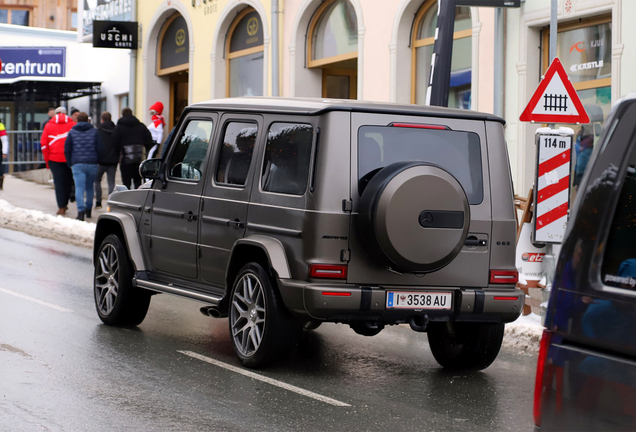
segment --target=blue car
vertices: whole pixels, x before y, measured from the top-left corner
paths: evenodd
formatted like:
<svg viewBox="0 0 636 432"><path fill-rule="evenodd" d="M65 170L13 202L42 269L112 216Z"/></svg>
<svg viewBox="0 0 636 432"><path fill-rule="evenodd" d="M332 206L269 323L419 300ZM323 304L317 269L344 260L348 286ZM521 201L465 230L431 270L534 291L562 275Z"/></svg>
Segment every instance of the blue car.
<svg viewBox="0 0 636 432"><path fill-rule="evenodd" d="M543 430L597 430L636 431L636 93L620 101L613 109L591 157L587 171L580 184L563 246L559 257L540 347L535 388L534 409L535 424Z"/></svg>

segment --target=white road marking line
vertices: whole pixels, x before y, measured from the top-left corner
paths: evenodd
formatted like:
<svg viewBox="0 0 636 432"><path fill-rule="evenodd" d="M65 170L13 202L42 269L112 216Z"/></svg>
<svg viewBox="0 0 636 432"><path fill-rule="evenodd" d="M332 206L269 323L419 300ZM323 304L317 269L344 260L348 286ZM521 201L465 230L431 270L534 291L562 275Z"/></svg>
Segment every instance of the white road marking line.
<svg viewBox="0 0 636 432"><path fill-rule="evenodd" d="M62 312L73 312L72 310L50 303L31 297L12 291L0 288L0 292L2 292L27 300L55 309Z"/></svg>
<svg viewBox="0 0 636 432"><path fill-rule="evenodd" d="M177 352L214 365L225 369L278 387L328 404L341 407L348 407L352 405L306 390L253 372L252 372L239 368L217 360L189 351L184 351L178 350Z"/></svg>

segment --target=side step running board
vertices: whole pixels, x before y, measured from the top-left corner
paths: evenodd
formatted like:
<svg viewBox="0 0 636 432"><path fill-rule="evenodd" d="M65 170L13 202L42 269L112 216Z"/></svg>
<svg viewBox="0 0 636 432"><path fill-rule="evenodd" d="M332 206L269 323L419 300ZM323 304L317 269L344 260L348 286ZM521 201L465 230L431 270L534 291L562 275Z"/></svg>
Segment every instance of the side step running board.
<svg viewBox="0 0 636 432"><path fill-rule="evenodd" d="M222 298L199 292L194 292L189 290L159 283L134 278L133 281L134 286L151 290L163 293L171 294L188 298L192 300L199 301L216 306Z"/></svg>

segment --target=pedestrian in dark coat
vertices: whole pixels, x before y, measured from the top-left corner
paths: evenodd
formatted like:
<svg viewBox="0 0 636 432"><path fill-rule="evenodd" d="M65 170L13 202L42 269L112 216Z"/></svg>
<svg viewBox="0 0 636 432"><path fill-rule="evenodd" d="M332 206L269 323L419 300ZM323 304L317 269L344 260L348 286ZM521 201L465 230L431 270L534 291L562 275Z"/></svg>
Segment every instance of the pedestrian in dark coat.
<svg viewBox="0 0 636 432"><path fill-rule="evenodd" d="M113 145L112 138L115 128L110 112L103 111L100 117L101 122L98 128L98 130L104 143L105 151L104 155L100 160L99 166L94 186L96 204L94 209L100 209L102 206L102 192L101 181L105 172L107 176L108 192L109 196L114 189L115 183L116 170L119 159L119 151Z"/></svg>
<svg viewBox="0 0 636 432"><path fill-rule="evenodd" d="M93 200L94 184L98 169L99 162L105 151L102 138L98 130L94 128L92 124L88 123L88 116L85 112L80 112L77 117L79 122L69 131L64 148L64 153L66 158L67 164L71 167L76 187L76 196L78 212L77 220L84 220L85 218L91 218L91 213ZM86 202L84 199L84 194L86 194Z"/></svg>
<svg viewBox="0 0 636 432"><path fill-rule="evenodd" d="M135 117L129 107L122 110L122 116L118 121L112 137L112 144L119 151L120 157L120 169L124 185L130 189L133 183L136 190L141 184L141 177L139 173L139 166L144 158L144 149L147 153L154 144L152 137L148 128Z"/></svg>

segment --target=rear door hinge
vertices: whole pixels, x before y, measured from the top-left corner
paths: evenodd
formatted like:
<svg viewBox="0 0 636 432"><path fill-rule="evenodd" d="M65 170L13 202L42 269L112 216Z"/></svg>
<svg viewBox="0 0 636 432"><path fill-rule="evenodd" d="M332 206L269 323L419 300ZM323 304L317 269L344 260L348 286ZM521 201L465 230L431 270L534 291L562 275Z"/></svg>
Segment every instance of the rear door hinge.
<svg viewBox="0 0 636 432"><path fill-rule="evenodd" d="M152 248L152 237L149 237L149 248Z"/></svg>
<svg viewBox="0 0 636 432"><path fill-rule="evenodd" d="M342 202L342 211L345 212L352 212L352 202L351 200L343 199Z"/></svg>
<svg viewBox="0 0 636 432"><path fill-rule="evenodd" d="M340 259L341 262L349 262L350 260L350 250L341 250Z"/></svg>
<svg viewBox="0 0 636 432"><path fill-rule="evenodd" d="M152 204L156 203L155 202L155 193L153 190L152 197Z"/></svg>

